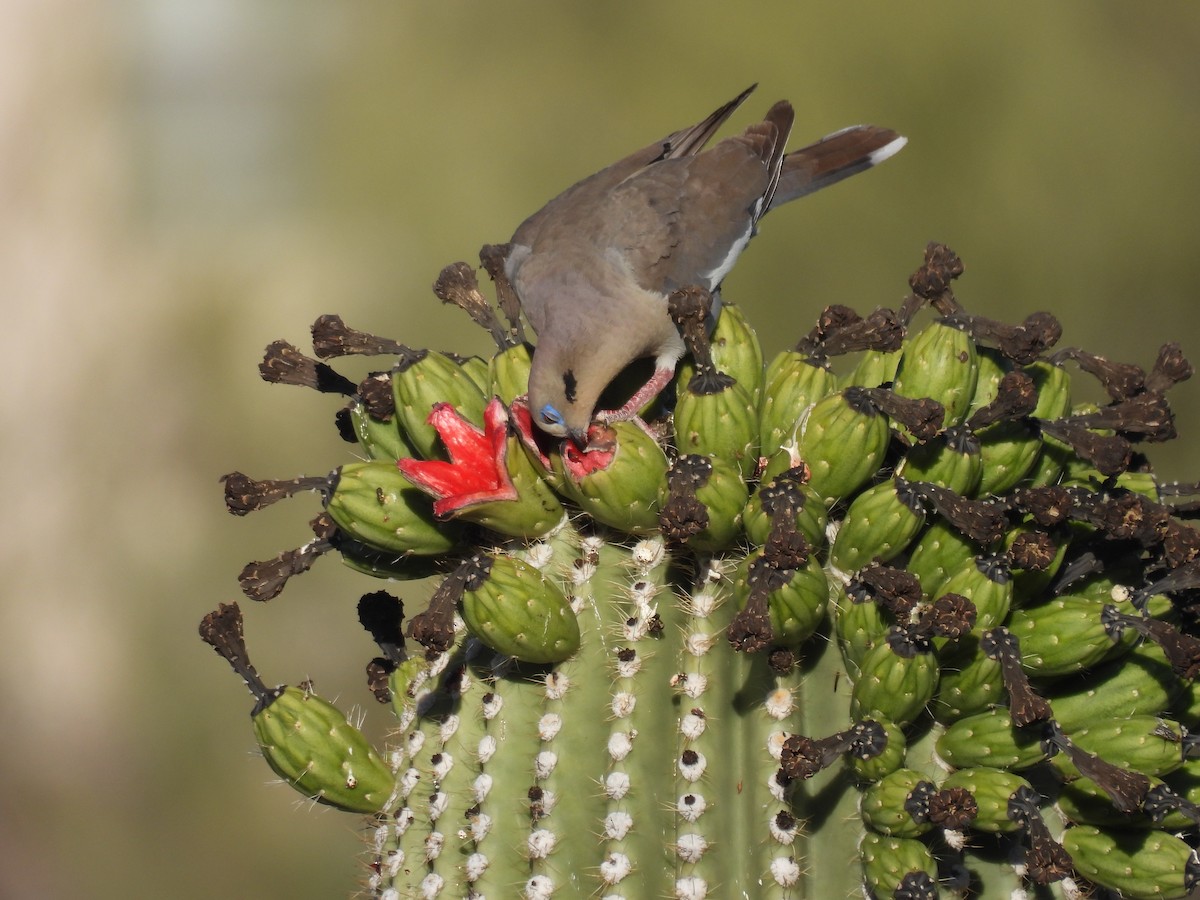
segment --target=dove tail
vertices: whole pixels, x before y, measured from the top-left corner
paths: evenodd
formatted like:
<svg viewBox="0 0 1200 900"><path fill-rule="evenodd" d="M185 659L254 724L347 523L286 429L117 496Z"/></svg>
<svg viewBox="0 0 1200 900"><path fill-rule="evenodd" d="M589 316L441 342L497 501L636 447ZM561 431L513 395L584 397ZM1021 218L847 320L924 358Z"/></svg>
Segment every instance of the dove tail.
<svg viewBox="0 0 1200 900"><path fill-rule="evenodd" d="M859 125L846 128L825 137L813 144L786 154L783 160L778 183L770 204L772 209L784 203L811 193L878 164L896 154L908 140L892 130L870 125Z"/></svg>

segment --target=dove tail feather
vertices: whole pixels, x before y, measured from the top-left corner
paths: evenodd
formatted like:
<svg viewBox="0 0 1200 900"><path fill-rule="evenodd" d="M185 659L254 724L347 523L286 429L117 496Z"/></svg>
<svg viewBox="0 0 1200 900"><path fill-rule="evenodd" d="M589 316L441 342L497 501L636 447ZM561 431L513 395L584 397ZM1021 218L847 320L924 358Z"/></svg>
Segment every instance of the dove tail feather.
<svg viewBox="0 0 1200 900"><path fill-rule="evenodd" d="M787 154L783 159L777 187L768 208L772 208L806 195L870 168L892 156L903 147L907 139L892 130L870 125L859 125L843 129L825 137L813 144Z"/></svg>

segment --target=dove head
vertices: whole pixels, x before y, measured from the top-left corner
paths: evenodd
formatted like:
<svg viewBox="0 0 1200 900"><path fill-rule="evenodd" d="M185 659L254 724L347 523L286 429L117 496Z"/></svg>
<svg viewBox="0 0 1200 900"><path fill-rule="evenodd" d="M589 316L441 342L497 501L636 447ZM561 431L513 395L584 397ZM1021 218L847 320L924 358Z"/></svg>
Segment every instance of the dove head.
<svg viewBox="0 0 1200 900"><path fill-rule="evenodd" d="M616 373L593 371L595 361L585 354L569 354L565 358L554 352L548 342L543 341L535 351L529 381L529 404L535 424L546 433L561 437L568 437L581 449L588 443L587 432L601 392Z"/></svg>

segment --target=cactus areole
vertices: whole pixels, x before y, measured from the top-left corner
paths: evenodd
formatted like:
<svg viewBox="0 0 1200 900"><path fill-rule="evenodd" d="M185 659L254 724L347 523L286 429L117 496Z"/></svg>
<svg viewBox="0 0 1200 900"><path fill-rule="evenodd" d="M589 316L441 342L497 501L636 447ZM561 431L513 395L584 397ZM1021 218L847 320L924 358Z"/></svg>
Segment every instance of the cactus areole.
<svg viewBox="0 0 1200 900"><path fill-rule="evenodd" d="M412 618L392 592L366 589L357 613L381 651L367 666L369 693L396 717L386 746L377 748L311 686L267 688L247 658L241 609L225 603L204 619L200 632L246 682L254 698L253 731L272 770L303 796L366 818L371 850L363 887L374 898L804 898L1064 897L1183 898L1195 888L1200 810L1199 689L1197 485L1159 482L1142 450L1175 434L1166 392L1193 372L1176 345L1167 343L1148 369L1057 346L1060 328L1047 312L1010 325L967 314L953 290L963 264L946 246L930 244L900 309L860 314L832 305L793 347L767 360L740 310L726 302L714 329L686 326L691 361L636 419L599 423L565 441L534 427L521 388L531 357L495 247L483 251L507 325L483 295L466 263L446 268L435 290L466 309L497 341L493 361L416 351L324 315L313 327L315 359L277 341L260 368L265 378L345 396L338 423L359 458L326 476L262 482L234 472L224 478L228 509L241 515L304 490L325 502L303 547L245 566L239 581L250 599L269 600L323 555L339 555L353 571L396 583L432 578L432 599ZM321 360L350 355L390 356L396 364L356 385ZM1071 391L1082 380L1111 398L1104 406L1078 404Z"/></svg>

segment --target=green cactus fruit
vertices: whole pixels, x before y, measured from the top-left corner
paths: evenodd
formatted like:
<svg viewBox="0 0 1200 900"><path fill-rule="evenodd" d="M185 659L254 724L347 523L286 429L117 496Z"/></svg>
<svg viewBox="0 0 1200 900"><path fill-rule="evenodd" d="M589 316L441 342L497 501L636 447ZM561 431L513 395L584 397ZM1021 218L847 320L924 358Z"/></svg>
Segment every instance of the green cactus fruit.
<svg viewBox="0 0 1200 900"><path fill-rule="evenodd" d="M854 386L872 388L888 384L894 380L903 351L866 350L860 356L854 368L843 377L838 383L841 388Z"/></svg>
<svg viewBox="0 0 1200 900"><path fill-rule="evenodd" d="M394 415L385 420L372 415L360 400L353 400L348 408L351 426L355 437L371 460L393 462L398 459L415 455L415 450L402 432Z"/></svg>
<svg viewBox="0 0 1200 900"><path fill-rule="evenodd" d="M1076 678L1055 683L1046 693L1054 712L1055 719L1068 734L1095 721L1138 715L1157 715L1165 711L1182 692L1182 687L1159 645L1148 642L1134 647L1122 658L1098 667Z"/></svg>
<svg viewBox="0 0 1200 900"><path fill-rule="evenodd" d="M1011 573L1006 556L989 554L972 558L951 574L938 588L938 594L958 594L971 600L976 609L976 623L973 630L977 635L1004 622L1011 608L1013 588Z"/></svg>
<svg viewBox="0 0 1200 900"><path fill-rule="evenodd" d="M710 459L696 454L677 458L668 476L669 495L659 516L664 532L669 538L685 544L694 551L716 552L736 542L742 531L742 516L748 497L748 489L737 467L722 459Z"/></svg>
<svg viewBox="0 0 1200 900"><path fill-rule="evenodd" d="M782 352L772 360L766 371L760 407L760 453L768 458L793 439L802 416L808 408L836 389L836 377L827 369L817 364L806 355L793 350Z"/></svg>
<svg viewBox="0 0 1200 900"><path fill-rule="evenodd" d="M1019 727L1014 726L1007 708L1000 707L962 718L947 727L936 741L937 754L947 765L956 768L990 767L1022 771L1047 759L1047 751L1042 745L1042 729L1036 726Z"/></svg>
<svg viewBox="0 0 1200 900"><path fill-rule="evenodd" d="M454 360L461 369L481 391L486 391L490 384L490 368L489 361L479 356L469 356L465 357L455 357Z"/></svg>
<svg viewBox="0 0 1200 900"><path fill-rule="evenodd" d="M1190 895L1200 874L1200 862L1195 851L1183 839L1154 829L1142 831L1112 830L1083 825L1066 828L1062 836L1063 847L1071 857L1077 871L1088 880L1117 892L1126 900L1179 900Z"/></svg>
<svg viewBox="0 0 1200 900"><path fill-rule="evenodd" d="M981 712L999 704L1006 695L999 661L985 655L978 650L978 638L971 636L963 640L970 648L956 648L953 657L956 664L948 662L943 666L936 695L930 706L936 720L947 723Z"/></svg>
<svg viewBox="0 0 1200 900"><path fill-rule="evenodd" d="M911 481L929 482L949 489L964 496L973 496L978 488L983 468L979 442L971 432L964 428L954 428L946 431L926 443L914 446L897 469L897 474Z"/></svg>
<svg viewBox="0 0 1200 900"><path fill-rule="evenodd" d="M918 578L925 596L931 598L943 595L942 585L952 574L960 569L981 550L977 544L944 519L935 518L912 546L906 570Z"/></svg>
<svg viewBox="0 0 1200 900"><path fill-rule="evenodd" d="M1152 816L1143 811L1132 813L1118 809L1109 794L1091 778L1080 777L1062 786L1055 799L1057 809L1067 821L1072 823L1120 829L1144 829L1157 828L1177 832L1182 832L1195 826L1195 813L1181 808L1165 810ZM1178 799L1194 804L1196 798L1183 796L1161 779L1151 777L1147 797L1153 803L1154 799L1174 800Z"/></svg>
<svg viewBox="0 0 1200 900"><path fill-rule="evenodd" d="M904 897L935 897L938 876L936 861L929 847L919 839L894 837L866 832L859 845L864 881L872 896L881 900Z"/></svg>
<svg viewBox="0 0 1200 900"><path fill-rule="evenodd" d="M1010 800L1023 788L1032 792L1032 786L1025 778L1003 769L990 767L973 767L960 769L948 775L940 785L941 790L962 789L968 791L975 799L977 811L970 828L987 832L1010 832L1018 827L1008 814Z"/></svg>
<svg viewBox="0 0 1200 900"><path fill-rule="evenodd" d="M1135 715L1109 720L1094 720L1086 726L1070 732L1070 738L1077 747L1099 756L1107 762L1146 775L1163 776L1183 766L1185 759L1184 732L1179 724L1168 719L1151 715ZM1079 777L1079 771L1063 753L1051 758L1062 777L1069 779Z"/></svg>
<svg viewBox="0 0 1200 900"><path fill-rule="evenodd" d="M736 463L744 479L752 476L758 464L759 454L759 432L756 400L747 388L735 381L720 387L712 393L705 393L688 387L681 390L676 407L674 420L677 446L681 454L695 454L727 460Z"/></svg>
<svg viewBox="0 0 1200 900"><path fill-rule="evenodd" d="M583 453L568 442L550 456L560 493L597 521L621 531L638 534L657 530L663 490L669 465L663 450L643 426L631 420L611 423L606 430L602 446Z"/></svg>
<svg viewBox="0 0 1200 900"><path fill-rule="evenodd" d="M975 391L970 402L968 413L972 414L993 401L997 395L1000 382L1011 368L1011 364L999 351L983 347L977 347L977 367L978 371Z"/></svg>
<svg viewBox="0 0 1200 900"><path fill-rule="evenodd" d="M771 579L772 586L766 594L772 629L772 643L784 646L798 646L812 636L824 619L828 601L829 589L826 574L815 558L810 556L807 562L794 569L776 569L764 556L764 550L760 549L751 552L739 567L734 582L734 596L739 609L745 609L756 579Z"/></svg>
<svg viewBox="0 0 1200 900"><path fill-rule="evenodd" d="M738 305L722 301L715 327L710 337L710 347L713 364L717 370L730 376L745 389L757 404L763 385L763 370L764 360L760 344L753 328L748 322L742 309ZM679 366L676 378L678 384L687 385L696 373L694 362L688 357Z"/></svg>
<svg viewBox="0 0 1200 900"><path fill-rule="evenodd" d="M921 797L935 792L935 785L924 773L911 769L902 768L892 772L866 788L861 797L860 811L865 823L880 834L908 838L918 837L930 830L932 826L927 817L920 812Z"/></svg>
<svg viewBox="0 0 1200 900"><path fill-rule="evenodd" d="M1033 471L1043 450L1043 440L1034 427L1024 420L996 422L980 430L978 434L981 450L983 475L978 489L981 495L1002 494L1014 487ZM1070 406L1070 380L1062 368L1043 361L1038 361L1022 368L1033 381L1037 394L1037 401L1032 415L1036 418L1057 419L1066 414ZM1046 461L1046 468L1040 476L1033 476L1034 483L1049 484L1054 462L1052 457Z"/></svg>
<svg viewBox="0 0 1200 900"><path fill-rule="evenodd" d="M978 375L977 351L974 343L966 333L942 322L934 322L906 341L893 384L893 389L898 395L912 399L930 398L942 404L945 410L944 426L951 427L960 424L965 417L975 393Z"/></svg>
<svg viewBox="0 0 1200 900"><path fill-rule="evenodd" d="M887 418L860 392L843 390L816 401L801 417L797 432L798 454L811 473L809 484L823 499L827 506L840 499L848 497L878 471L888 444L890 434Z"/></svg>
<svg viewBox="0 0 1200 900"><path fill-rule="evenodd" d="M854 572L873 561L887 562L904 552L919 532L926 518L920 499L907 481L897 476L863 491L851 503L830 548L829 562L841 572Z"/></svg>
<svg viewBox="0 0 1200 900"><path fill-rule="evenodd" d="M578 620L568 600L557 586L532 565L510 557L477 554L469 561L462 598L462 615L470 632L494 650L519 661L543 664L561 662L579 650L581 638Z"/></svg>
<svg viewBox="0 0 1200 900"><path fill-rule="evenodd" d="M890 630L897 623L894 615L883 609L864 591L855 589L852 584L850 591L842 587L839 580L834 579L832 599L834 631L837 637L843 660L852 679L858 679L863 659L870 650L883 641Z"/></svg>
<svg viewBox="0 0 1200 900"><path fill-rule="evenodd" d="M1091 667L1108 657L1114 651L1114 642L1101 620L1101 613L1105 605L1102 601L1071 595L1065 595L1013 611L1007 627L1021 641L1022 665L1027 673L1042 678L1051 678L1075 673Z"/></svg>
<svg viewBox="0 0 1200 900"><path fill-rule="evenodd" d="M527 393L529 375L532 362L532 351L529 345L523 343L504 348L492 357L488 365L489 369L487 384L487 395L499 396L506 405L510 404L518 397Z"/></svg>
<svg viewBox="0 0 1200 900"><path fill-rule="evenodd" d="M790 469L773 478L764 481L747 503L743 517L746 535L752 544L759 546L765 543L770 533L772 518L776 512L785 508L791 510L796 529L813 548L824 545L827 514L823 501L809 485L803 481L802 469Z"/></svg>
<svg viewBox="0 0 1200 900"><path fill-rule="evenodd" d="M252 718L255 735L264 757L272 769L286 782L303 795L318 802L352 812L375 813L382 812L396 787L392 772L370 745L361 732L349 723L344 715L327 701L308 691L289 686L277 690L274 698L255 711Z"/></svg>
<svg viewBox="0 0 1200 900"><path fill-rule="evenodd" d="M448 404L459 412L463 419L482 426L486 398L472 373L444 354L431 351L422 351L402 360L392 372L392 387L397 420L403 433L422 458L429 459L439 458L441 447L440 438L434 426L427 420L436 404Z"/></svg>
<svg viewBox="0 0 1200 900"><path fill-rule="evenodd" d="M421 656L401 660L389 673L388 684L392 706L402 724L410 721L417 711L417 693L429 678L431 667L429 661Z"/></svg>
<svg viewBox="0 0 1200 900"><path fill-rule="evenodd" d="M335 544L344 565L354 571L377 578L404 581L419 580L435 575L445 567L437 556L399 555L394 552L379 550L357 541L339 536Z"/></svg>
<svg viewBox="0 0 1200 900"><path fill-rule="evenodd" d="M884 748L877 755L865 758L854 754L848 754L844 757L856 780L862 783L875 782L898 769L904 762L907 751L907 739L902 728L889 720L879 718L873 720L883 727L885 738Z"/></svg>
<svg viewBox="0 0 1200 900"><path fill-rule="evenodd" d="M893 630L886 639L875 646L863 656L860 675L854 684L851 700L851 717L855 719L881 716L903 726L911 722L921 714L936 692L939 675L939 665L932 648L920 639L912 639L899 630Z"/></svg>
<svg viewBox="0 0 1200 900"><path fill-rule="evenodd" d="M397 470L395 463L371 461L343 465L337 475L335 484L327 503L327 510L342 531L368 546L401 556L430 556L448 552L457 542L456 530L437 524L429 498Z"/></svg>

